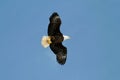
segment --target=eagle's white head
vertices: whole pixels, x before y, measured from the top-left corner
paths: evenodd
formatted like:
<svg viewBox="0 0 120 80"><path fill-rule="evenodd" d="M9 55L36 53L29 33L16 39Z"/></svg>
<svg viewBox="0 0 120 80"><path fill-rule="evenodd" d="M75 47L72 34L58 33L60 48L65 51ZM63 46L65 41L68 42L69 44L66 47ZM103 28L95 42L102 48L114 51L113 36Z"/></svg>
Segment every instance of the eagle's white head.
<svg viewBox="0 0 120 80"><path fill-rule="evenodd" d="M64 39L64 41L68 39L70 39L70 37L66 35L63 35Z"/></svg>

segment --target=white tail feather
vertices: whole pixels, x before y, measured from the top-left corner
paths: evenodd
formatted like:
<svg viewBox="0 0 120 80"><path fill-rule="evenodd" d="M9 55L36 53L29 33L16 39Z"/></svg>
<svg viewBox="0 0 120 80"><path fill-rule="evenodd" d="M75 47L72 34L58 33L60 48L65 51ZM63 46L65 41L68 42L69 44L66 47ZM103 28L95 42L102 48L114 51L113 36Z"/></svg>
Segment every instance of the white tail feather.
<svg viewBox="0 0 120 80"><path fill-rule="evenodd" d="M45 48L47 48L50 44L51 43L50 38L49 36L43 36L41 42L42 46Z"/></svg>

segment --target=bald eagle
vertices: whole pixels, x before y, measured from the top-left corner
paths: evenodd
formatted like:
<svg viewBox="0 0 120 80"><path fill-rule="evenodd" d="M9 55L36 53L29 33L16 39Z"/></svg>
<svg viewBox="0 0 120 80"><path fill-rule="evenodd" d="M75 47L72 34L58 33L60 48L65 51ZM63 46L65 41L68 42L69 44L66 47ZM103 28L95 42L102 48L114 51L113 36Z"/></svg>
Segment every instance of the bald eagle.
<svg viewBox="0 0 120 80"><path fill-rule="evenodd" d="M55 12L50 16L49 20L50 22L48 26L48 36L43 36L41 42L41 43L44 48L48 48L46 47L50 46L50 48L56 56L57 62L62 65L64 65L66 61L67 57L67 48L64 46L63 46L62 42L65 40L71 38L68 36L63 35L60 31L61 20L57 12Z"/></svg>

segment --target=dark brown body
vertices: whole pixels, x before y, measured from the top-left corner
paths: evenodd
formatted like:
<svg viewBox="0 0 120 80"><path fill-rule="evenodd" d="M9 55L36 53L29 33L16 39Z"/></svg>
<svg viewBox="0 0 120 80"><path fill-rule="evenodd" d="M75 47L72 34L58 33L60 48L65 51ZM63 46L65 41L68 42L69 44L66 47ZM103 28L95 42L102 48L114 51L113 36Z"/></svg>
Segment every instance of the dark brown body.
<svg viewBox="0 0 120 80"><path fill-rule="evenodd" d="M48 26L48 36L50 36L52 44L51 42L50 46L51 50L55 53L57 61L58 61L58 63L62 65L65 64L67 56L67 48L62 45L62 42L64 39L63 35L60 31L61 20L58 14L56 12L54 13L50 16L50 22Z"/></svg>

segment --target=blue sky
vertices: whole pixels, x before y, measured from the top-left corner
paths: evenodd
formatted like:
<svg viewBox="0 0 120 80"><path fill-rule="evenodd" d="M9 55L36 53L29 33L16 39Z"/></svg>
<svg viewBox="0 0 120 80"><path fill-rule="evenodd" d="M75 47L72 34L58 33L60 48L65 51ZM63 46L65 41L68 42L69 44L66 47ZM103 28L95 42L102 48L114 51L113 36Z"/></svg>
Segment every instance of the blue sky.
<svg viewBox="0 0 120 80"><path fill-rule="evenodd" d="M120 80L120 9L120 1L118 0L65 0L10 0L1 0L0 3L0 80ZM46 49L41 46L40 41L43 35L47 35L47 31L49 20L49 16L54 12L58 12L62 20L61 30L63 34L69 35L72 38L62 43L68 48L68 58L66 64L63 66L59 65L56 61L55 55L53 53L49 48Z"/></svg>

